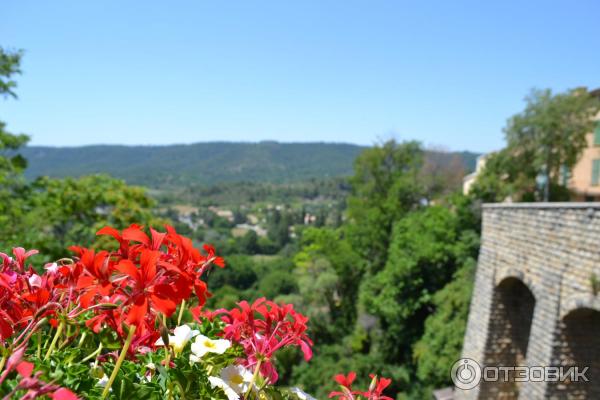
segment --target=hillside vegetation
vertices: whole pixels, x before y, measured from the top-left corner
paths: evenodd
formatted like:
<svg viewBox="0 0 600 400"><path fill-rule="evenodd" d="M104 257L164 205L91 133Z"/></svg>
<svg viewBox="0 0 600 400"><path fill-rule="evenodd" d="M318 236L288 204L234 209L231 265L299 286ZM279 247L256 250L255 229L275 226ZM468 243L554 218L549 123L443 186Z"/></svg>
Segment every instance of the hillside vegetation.
<svg viewBox="0 0 600 400"><path fill-rule="evenodd" d="M209 142L184 145L144 146L97 145L78 147L51 147L29 146L19 151L28 161L27 178L32 179L42 175L56 178L76 177L98 173L104 173L124 180L128 183L156 188L194 184L209 185L227 182L259 182L282 183L297 182L315 178L329 178L352 175L354 159L366 148L359 145L331 143L289 143L267 142L253 143ZM430 152L430 156L449 164L456 155L460 155L465 171L472 171L477 154L469 152L456 153Z"/></svg>

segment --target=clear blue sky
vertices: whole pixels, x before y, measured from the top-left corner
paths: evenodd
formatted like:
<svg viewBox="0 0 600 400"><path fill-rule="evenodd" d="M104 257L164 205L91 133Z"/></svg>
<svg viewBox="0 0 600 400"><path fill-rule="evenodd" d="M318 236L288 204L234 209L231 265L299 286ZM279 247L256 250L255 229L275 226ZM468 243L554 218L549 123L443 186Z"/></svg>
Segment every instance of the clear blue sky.
<svg viewBox="0 0 600 400"><path fill-rule="evenodd" d="M578 86L600 87L600 4L597 0L559 1L351 1L347 0L241 1L38 1L4 0L1 7L0 46L25 49L24 73L19 79L19 101L0 100L0 119L8 122L10 130L31 134L33 145L76 145L97 143L160 144L223 140L331 141L370 144L380 138L414 139L455 150L489 151L503 146L502 128L507 118L524 107L522 99L532 87L560 90Z"/></svg>

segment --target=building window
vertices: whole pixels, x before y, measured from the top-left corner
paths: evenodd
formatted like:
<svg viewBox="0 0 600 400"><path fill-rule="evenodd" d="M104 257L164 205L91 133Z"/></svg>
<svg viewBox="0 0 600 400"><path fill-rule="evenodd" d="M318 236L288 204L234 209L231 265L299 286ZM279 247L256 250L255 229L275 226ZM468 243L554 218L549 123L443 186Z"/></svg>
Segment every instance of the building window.
<svg viewBox="0 0 600 400"><path fill-rule="evenodd" d="M600 121L597 121L594 133L594 145L600 145Z"/></svg>
<svg viewBox="0 0 600 400"><path fill-rule="evenodd" d="M592 186L597 186L600 182L600 159L596 159L592 161L592 183L591 181Z"/></svg>

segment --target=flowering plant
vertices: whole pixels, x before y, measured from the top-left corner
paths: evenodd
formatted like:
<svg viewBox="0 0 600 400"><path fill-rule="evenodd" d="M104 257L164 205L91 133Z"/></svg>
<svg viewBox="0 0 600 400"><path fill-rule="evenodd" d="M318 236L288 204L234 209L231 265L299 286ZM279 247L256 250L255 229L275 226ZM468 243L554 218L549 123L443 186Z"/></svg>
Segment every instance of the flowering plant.
<svg viewBox="0 0 600 400"><path fill-rule="evenodd" d="M35 270L28 260L38 251L14 248L11 255L0 253L0 391L5 399L15 398L32 399L46 396L56 400L121 398L136 399L297 399L307 395L298 389L277 388L278 375L274 362L278 350L290 346L299 346L307 362L312 356L312 342L306 333L308 320L290 304L280 304L261 298L252 303L242 301L232 310L207 311L203 307L210 294L203 278L212 266L225 267L225 261L207 244L201 251L193 246L191 241L167 225L165 233L133 225L121 231L106 226L97 234L112 236L118 246L115 250L97 250L76 246L69 248L75 256L44 265L43 273Z"/></svg>
<svg viewBox="0 0 600 400"><path fill-rule="evenodd" d="M383 392L390 384L391 380L387 378L378 378L375 374L370 374L371 382L367 391L354 390L352 386L356 376L356 372L351 372L346 375L339 374L334 377L335 380L340 386L341 391L334 391L329 394L329 398L337 398L337 400L359 400L363 399L370 400L393 400L392 398L384 395Z"/></svg>

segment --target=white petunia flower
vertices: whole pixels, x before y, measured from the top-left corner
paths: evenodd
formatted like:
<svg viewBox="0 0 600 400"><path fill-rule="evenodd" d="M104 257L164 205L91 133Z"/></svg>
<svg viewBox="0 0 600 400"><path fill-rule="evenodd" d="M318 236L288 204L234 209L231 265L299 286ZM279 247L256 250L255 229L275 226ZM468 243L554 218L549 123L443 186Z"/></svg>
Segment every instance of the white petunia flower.
<svg viewBox="0 0 600 400"><path fill-rule="evenodd" d="M218 339L214 340L207 337L203 335L197 335L194 342L191 346L192 355L191 353L190 357L191 362L198 362L205 354L210 353L223 354L227 349L231 347L231 341L223 339Z"/></svg>
<svg viewBox="0 0 600 400"><path fill-rule="evenodd" d="M317 399L313 397L302 390L296 387L294 387L290 389L290 392L295 395L298 399L303 400L315 400Z"/></svg>
<svg viewBox="0 0 600 400"><path fill-rule="evenodd" d="M193 330L187 325L182 325L175 328L173 335L169 335L169 344L173 349L176 354L180 353L188 342L194 337L199 334L199 330ZM162 338L159 338L155 343L156 346L165 346L164 342Z"/></svg>
<svg viewBox="0 0 600 400"><path fill-rule="evenodd" d="M245 394L250 386L253 378L253 373L241 366L231 365L221 369L220 378L214 377L209 377L212 386L222 388L229 400L239 399L238 395ZM255 386L252 390L256 390Z"/></svg>
<svg viewBox="0 0 600 400"><path fill-rule="evenodd" d="M240 396L222 379L218 377L209 376L208 379L210 383L213 388L218 388L222 389L226 396L227 396L228 400L239 400Z"/></svg>

